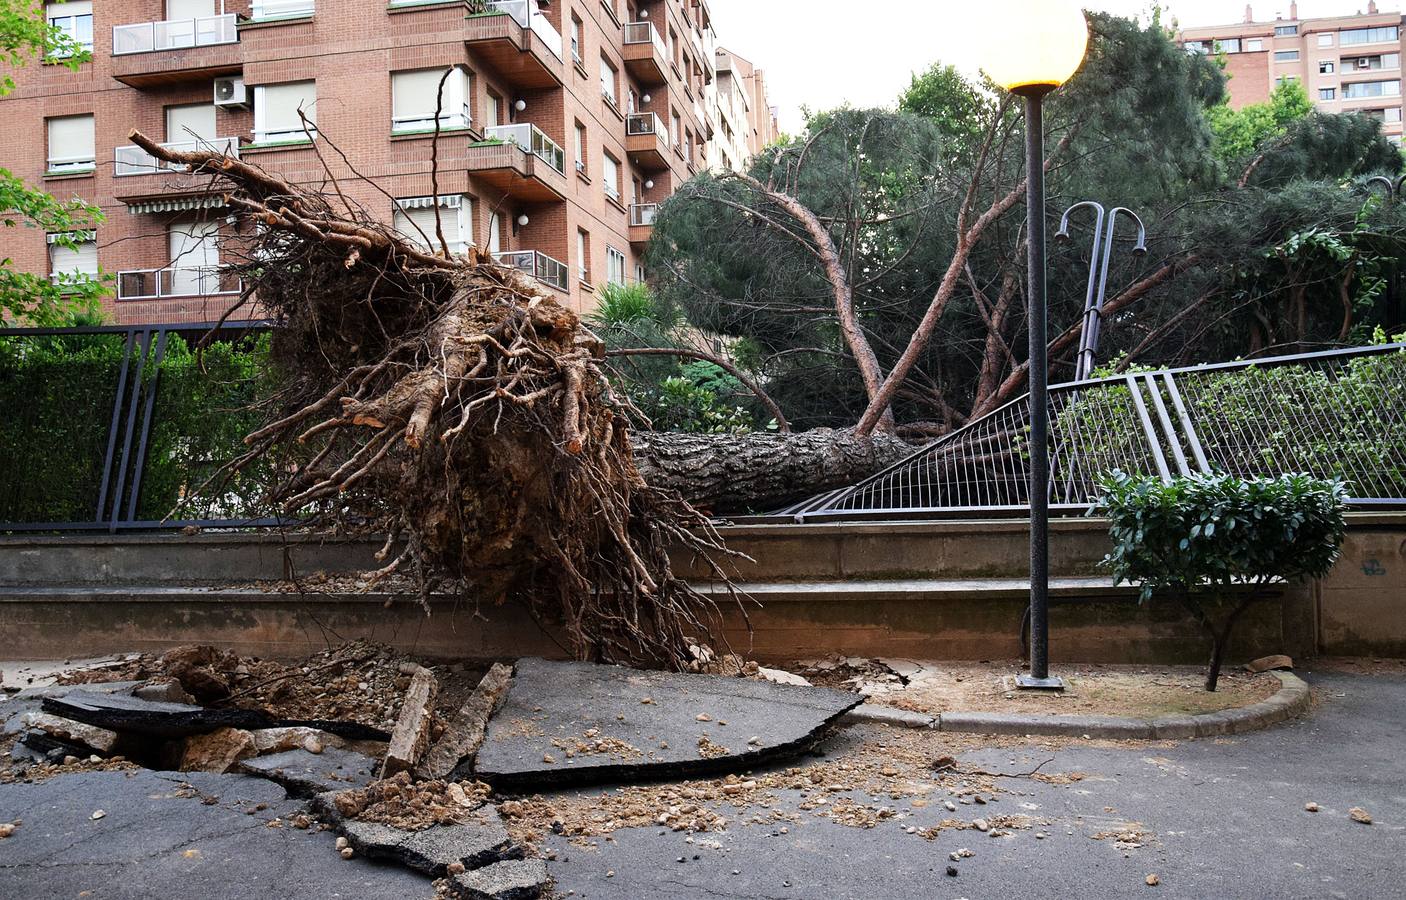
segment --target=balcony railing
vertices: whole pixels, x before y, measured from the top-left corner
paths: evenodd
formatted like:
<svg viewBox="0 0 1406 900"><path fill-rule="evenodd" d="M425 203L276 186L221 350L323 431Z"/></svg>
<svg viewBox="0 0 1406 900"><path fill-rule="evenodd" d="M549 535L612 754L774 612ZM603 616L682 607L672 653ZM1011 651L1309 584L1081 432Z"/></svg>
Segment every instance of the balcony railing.
<svg viewBox="0 0 1406 900"><path fill-rule="evenodd" d="M659 204L655 203L641 204L631 204L630 211L630 223L631 227L642 226L653 226L658 210Z"/></svg>
<svg viewBox="0 0 1406 900"><path fill-rule="evenodd" d="M495 260L501 265L521 271L552 287L564 292L569 291L569 281L566 266L559 261L538 251L531 250L501 252L494 254Z"/></svg>
<svg viewBox="0 0 1406 900"><path fill-rule="evenodd" d="M669 134L662 120L656 113L637 113L627 116L627 136L646 135L656 135L666 148L670 144Z"/></svg>
<svg viewBox="0 0 1406 900"><path fill-rule="evenodd" d="M117 300L145 300L184 297L238 294L242 289L242 282L235 271L227 267L186 267L173 266L155 270L130 270L119 272L117 279Z"/></svg>
<svg viewBox="0 0 1406 900"><path fill-rule="evenodd" d="M471 4L471 8L477 8L484 12L497 12L509 15L522 26L530 29L559 60L564 60L564 48L562 36L546 17L540 11L535 0L482 0L478 3Z"/></svg>
<svg viewBox="0 0 1406 900"><path fill-rule="evenodd" d="M635 22L624 25L624 44L628 45L641 44L652 44L662 60L668 58L667 46L661 37L658 31L651 22Z"/></svg>
<svg viewBox="0 0 1406 900"><path fill-rule="evenodd" d="M516 144L525 151L538 157L560 173L565 174L565 157L564 150L536 126L526 123L513 125L493 126L484 130L485 138L508 141Z"/></svg>
<svg viewBox="0 0 1406 900"><path fill-rule="evenodd" d="M139 146L129 145L115 148L114 176L126 176L150 174L164 171L183 170L184 165L167 163L151 156ZM178 152L188 152L200 149L219 152L237 159L239 154L239 142L237 137L227 137L208 140L194 140L162 143L163 148Z"/></svg>
<svg viewBox="0 0 1406 900"><path fill-rule="evenodd" d="M223 15L128 24L113 26L112 55L120 55L234 43L239 41L235 13Z"/></svg>

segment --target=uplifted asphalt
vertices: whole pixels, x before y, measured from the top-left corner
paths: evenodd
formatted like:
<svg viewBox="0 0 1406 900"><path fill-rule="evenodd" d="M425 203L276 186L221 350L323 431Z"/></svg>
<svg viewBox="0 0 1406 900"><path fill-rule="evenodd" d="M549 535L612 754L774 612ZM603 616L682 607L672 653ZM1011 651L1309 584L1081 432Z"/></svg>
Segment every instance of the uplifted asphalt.
<svg viewBox="0 0 1406 900"><path fill-rule="evenodd" d="M1075 744L1055 752L1024 746L959 754L961 765L1016 773L1054 756L1042 771L1084 772L1088 777L1068 785L1013 779L1000 812L1017 813L1023 803L1053 823L1043 841L1027 830L994 840L973 831L943 831L931 842L904 829L932 825L948 814L936 803L869 830L845 827L802 811L787 829L735 823L724 833L695 836L652 828L619 830L590 850L553 836L548 844L558 857L548 865L559 897L641 900L645 898L970 898L1406 898L1406 675L1363 675L1301 672L1323 700L1311 717L1233 738L1124 746ZM288 828L287 818L304 806L271 783L250 777L141 772L67 775L37 785L0 785L0 823L21 817L24 824L0 844L0 899L61 897L120 898L429 898L429 880L399 867L337 857L331 835ZM1122 850L1091 835L1137 821L1154 837L1140 849ZM844 730L820 746L830 756L886 733L873 725ZM1354 824L1346 810L1360 806L1372 812L1374 825ZM976 854L953 864L947 854L965 846ZM934 755L943 752L943 734L929 733ZM1316 814L1303 810L1309 800L1322 806ZM1151 872L1161 880L1155 888L1144 883ZM285 827L266 827L277 816Z"/></svg>

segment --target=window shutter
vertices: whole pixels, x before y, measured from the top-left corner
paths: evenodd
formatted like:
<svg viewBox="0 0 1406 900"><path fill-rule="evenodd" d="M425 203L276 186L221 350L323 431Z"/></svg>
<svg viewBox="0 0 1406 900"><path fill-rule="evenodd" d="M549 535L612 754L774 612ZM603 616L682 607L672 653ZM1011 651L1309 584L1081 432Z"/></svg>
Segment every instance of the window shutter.
<svg viewBox="0 0 1406 900"><path fill-rule="evenodd" d="M436 208L439 212L439 221L452 253L463 253L472 239L471 205L467 198L456 195L448 195L437 198L429 197L398 200L393 222L394 229L409 241L430 252L440 251L436 228Z"/></svg>
<svg viewBox="0 0 1406 900"><path fill-rule="evenodd" d="M300 107L309 120L309 124L315 126L316 118L316 90L314 80L284 84L258 86L255 90L255 124L256 140L261 141L289 140L303 138L303 126L299 116Z"/></svg>
<svg viewBox="0 0 1406 900"><path fill-rule="evenodd" d="M62 18L92 14L92 2L88 0L70 0L64 3L52 2L46 4L46 15L48 19Z"/></svg>
<svg viewBox="0 0 1406 900"><path fill-rule="evenodd" d="M197 140L213 142L216 137L216 107L212 104L198 104L169 107L166 110L166 138L168 142L188 142Z"/></svg>
<svg viewBox="0 0 1406 900"><path fill-rule="evenodd" d="M53 275L80 274L95 277L98 273L98 254L96 241L86 241L79 244L76 250L54 244L50 248L51 270Z"/></svg>
<svg viewBox="0 0 1406 900"><path fill-rule="evenodd" d="M439 86L446 70L442 68L392 73L393 124L397 127L433 129L436 107L439 100ZM465 71L456 67L445 82L440 116L443 124L467 126L470 122L466 100L468 75Z"/></svg>
<svg viewBox="0 0 1406 900"><path fill-rule="evenodd" d="M75 168L91 168L95 161L95 120L93 115L82 115L48 119L48 155L49 167L64 166Z"/></svg>
<svg viewBox="0 0 1406 900"><path fill-rule="evenodd" d="M165 16L169 20L192 19L216 15L216 0L166 0L165 9Z"/></svg>

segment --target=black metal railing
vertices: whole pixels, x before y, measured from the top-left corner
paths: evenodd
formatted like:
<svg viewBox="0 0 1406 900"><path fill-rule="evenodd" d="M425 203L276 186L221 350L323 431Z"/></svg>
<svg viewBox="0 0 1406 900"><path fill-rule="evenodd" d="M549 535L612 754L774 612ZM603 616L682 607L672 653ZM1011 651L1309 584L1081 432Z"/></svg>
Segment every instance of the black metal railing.
<svg viewBox="0 0 1406 900"><path fill-rule="evenodd" d="M253 527L278 523L257 504L259 471L242 474L215 491L197 491L243 449L242 439L256 424L260 413L253 407L268 388L268 327L262 323L230 323L216 327L205 323L0 330L0 481L0 531L120 530L187 527Z"/></svg>

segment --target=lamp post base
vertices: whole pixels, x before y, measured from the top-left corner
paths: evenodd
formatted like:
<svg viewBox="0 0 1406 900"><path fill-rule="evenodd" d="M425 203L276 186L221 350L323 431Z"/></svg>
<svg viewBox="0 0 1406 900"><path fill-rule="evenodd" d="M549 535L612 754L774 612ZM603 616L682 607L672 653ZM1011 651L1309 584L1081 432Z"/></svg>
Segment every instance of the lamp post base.
<svg viewBox="0 0 1406 900"><path fill-rule="evenodd" d="M1025 674L1017 675L1016 682L1017 688L1022 690L1059 691L1064 691L1067 686L1063 679L1057 676L1051 676L1044 678L1037 678Z"/></svg>

